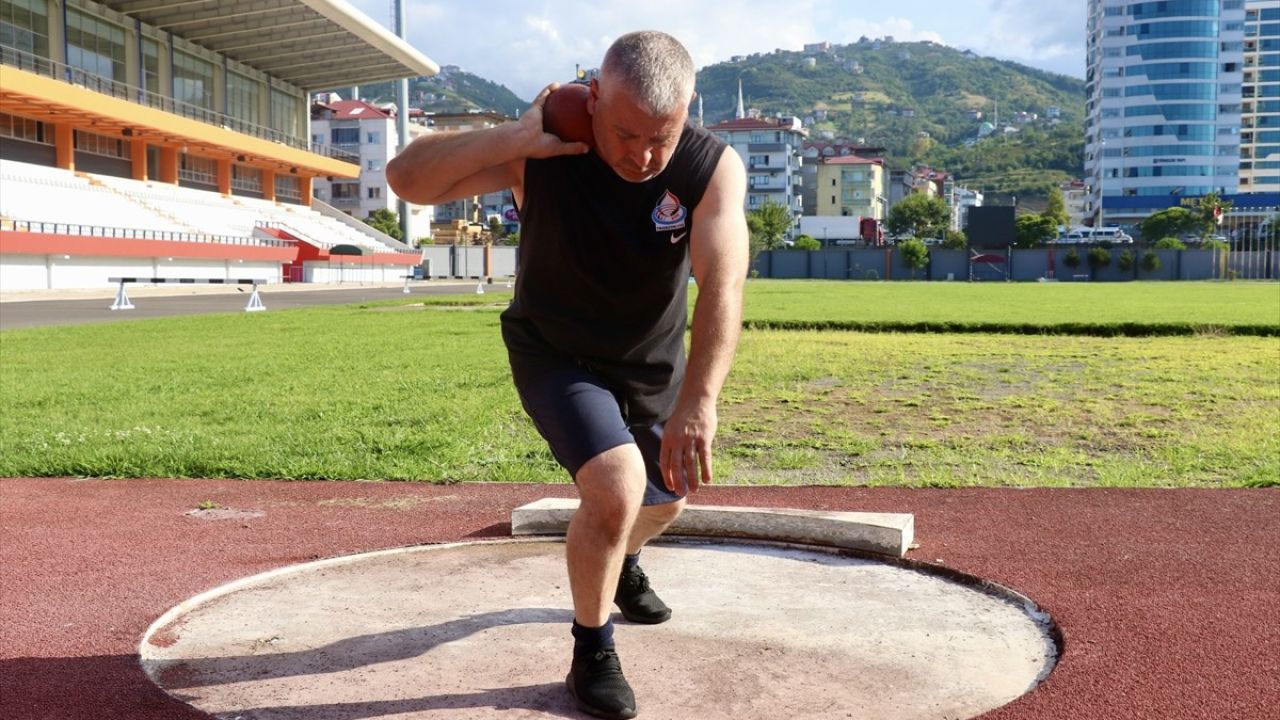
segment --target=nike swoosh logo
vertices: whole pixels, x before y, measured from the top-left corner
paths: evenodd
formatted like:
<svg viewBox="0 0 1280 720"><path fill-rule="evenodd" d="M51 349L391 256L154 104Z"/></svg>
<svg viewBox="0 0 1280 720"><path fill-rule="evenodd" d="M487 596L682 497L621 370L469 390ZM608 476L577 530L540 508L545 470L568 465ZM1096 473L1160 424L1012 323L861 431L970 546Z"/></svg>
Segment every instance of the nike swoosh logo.
<svg viewBox="0 0 1280 720"><path fill-rule="evenodd" d="M673 245L679 242L687 235L687 230L686 232L677 234L673 234L670 241Z"/></svg>

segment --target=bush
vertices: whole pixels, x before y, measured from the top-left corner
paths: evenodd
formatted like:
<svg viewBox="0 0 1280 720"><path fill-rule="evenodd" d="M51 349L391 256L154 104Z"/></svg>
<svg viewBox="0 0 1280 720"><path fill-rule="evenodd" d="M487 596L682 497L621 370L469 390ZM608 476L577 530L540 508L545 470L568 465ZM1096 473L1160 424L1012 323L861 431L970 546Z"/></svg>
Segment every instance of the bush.
<svg viewBox="0 0 1280 720"><path fill-rule="evenodd" d="M1110 252L1106 248L1098 247L1094 247L1089 250L1087 260L1091 269L1096 270L1105 267L1110 264L1111 260Z"/></svg>
<svg viewBox="0 0 1280 720"><path fill-rule="evenodd" d="M794 249L799 250L812 251L821 249L822 245L818 240L806 234L802 234L796 238L793 245Z"/></svg>
<svg viewBox="0 0 1280 720"><path fill-rule="evenodd" d="M913 277L916 270L925 267L928 262L928 247L921 240L913 238L898 243L898 247L902 255L904 261L912 270Z"/></svg>
<svg viewBox="0 0 1280 720"><path fill-rule="evenodd" d="M1163 237L1155 243L1154 249L1173 250L1186 250L1186 245L1182 241L1175 237Z"/></svg>
<svg viewBox="0 0 1280 720"><path fill-rule="evenodd" d="M1135 258L1131 251L1126 249L1120 253L1117 259L1117 266L1121 271L1128 272L1133 269L1135 262Z"/></svg>
<svg viewBox="0 0 1280 720"><path fill-rule="evenodd" d="M1081 262L1080 256L1077 250L1073 248L1066 253L1063 258L1063 263L1069 268L1073 269L1078 268Z"/></svg>
<svg viewBox="0 0 1280 720"><path fill-rule="evenodd" d="M963 250L968 248L968 240L966 234L960 230L948 230L944 232L942 248L950 250Z"/></svg>
<svg viewBox="0 0 1280 720"><path fill-rule="evenodd" d="M1148 250L1142 256L1140 264L1141 269L1147 272L1154 272L1160 269L1161 265L1160 257L1153 250Z"/></svg>

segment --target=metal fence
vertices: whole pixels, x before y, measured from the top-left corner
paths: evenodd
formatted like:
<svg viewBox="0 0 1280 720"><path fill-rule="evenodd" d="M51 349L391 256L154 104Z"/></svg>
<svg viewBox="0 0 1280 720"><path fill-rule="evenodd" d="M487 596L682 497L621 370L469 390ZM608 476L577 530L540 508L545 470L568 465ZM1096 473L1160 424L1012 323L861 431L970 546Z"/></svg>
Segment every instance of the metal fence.
<svg viewBox="0 0 1280 720"><path fill-rule="evenodd" d="M27 232L127 239L167 241L259 246L289 248L292 244L274 239L192 233L143 229L38 221L12 220L7 219L0 223L0 229Z"/></svg>
<svg viewBox="0 0 1280 720"><path fill-rule="evenodd" d="M974 281L1026 281L1049 280L1073 282L1092 281L1254 279L1258 280L1280 280L1280 249L1221 250L1217 249L1156 250L1140 246L1126 245L1109 248L1106 265L1090 266L1088 245L1067 246L1059 245L1042 248L983 251L931 249L925 268L910 268L897 248L873 248L761 251L752 263L753 275L761 278L797 279Z"/></svg>

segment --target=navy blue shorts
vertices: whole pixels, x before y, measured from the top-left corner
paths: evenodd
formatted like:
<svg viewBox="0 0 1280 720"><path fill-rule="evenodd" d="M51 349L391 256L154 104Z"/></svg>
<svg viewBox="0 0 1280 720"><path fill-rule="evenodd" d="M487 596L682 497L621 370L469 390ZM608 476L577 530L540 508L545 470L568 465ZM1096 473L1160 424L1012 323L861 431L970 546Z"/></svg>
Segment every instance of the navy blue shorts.
<svg viewBox="0 0 1280 720"><path fill-rule="evenodd" d="M647 506L675 502L682 498L666 488L660 472L660 450L664 423L630 424L625 417L625 403L603 378L569 358L509 352L514 382L523 406L558 461L576 481L577 472L588 461L603 452L627 443L635 443L642 455L648 480L642 504Z"/></svg>

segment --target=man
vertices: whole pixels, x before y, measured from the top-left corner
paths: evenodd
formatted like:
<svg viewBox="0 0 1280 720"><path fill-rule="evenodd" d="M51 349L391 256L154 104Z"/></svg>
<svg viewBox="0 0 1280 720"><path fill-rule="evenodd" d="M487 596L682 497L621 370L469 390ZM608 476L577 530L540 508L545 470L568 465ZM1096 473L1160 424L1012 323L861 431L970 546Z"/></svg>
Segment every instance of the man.
<svg viewBox="0 0 1280 720"><path fill-rule="evenodd" d="M681 513L687 494L712 481L712 445L717 425L716 400L728 372L740 330L743 283L748 267L744 165L736 153L704 130L686 125L693 95L694 66L686 50L673 37L652 31L620 37L609 49L587 100L596 146L563 141L543 130L542 107L555 86L546 87L519 121L472 133L428 135L414 142L386 167L392 189L411 203L430 204L511 187L521 218L521 267L512 304L502 317L502 330L521 403L579 489L581 504L568 529L566 556L574 610L574 656L566 682L580 709L604 718L634 718L637 707L614 648L611 601L633 622L660 623L672 615L638 566L640 549ZM689 269L699 285L688 361L684 353Z"/></svg>

